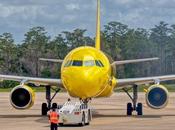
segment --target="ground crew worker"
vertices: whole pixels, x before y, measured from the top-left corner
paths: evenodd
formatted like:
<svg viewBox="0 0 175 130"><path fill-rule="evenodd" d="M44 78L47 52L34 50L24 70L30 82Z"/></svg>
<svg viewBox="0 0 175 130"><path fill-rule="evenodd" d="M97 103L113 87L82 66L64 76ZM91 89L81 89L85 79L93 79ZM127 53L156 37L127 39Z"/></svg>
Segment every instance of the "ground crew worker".
<svg viewBox="0 0 175 130"><path fill-rule="evenodd" d="M53 108L49 115L50 127L51 130L57 130L59 119L58 121L59 117L58 113L57 113L55 108Z"/></svg>

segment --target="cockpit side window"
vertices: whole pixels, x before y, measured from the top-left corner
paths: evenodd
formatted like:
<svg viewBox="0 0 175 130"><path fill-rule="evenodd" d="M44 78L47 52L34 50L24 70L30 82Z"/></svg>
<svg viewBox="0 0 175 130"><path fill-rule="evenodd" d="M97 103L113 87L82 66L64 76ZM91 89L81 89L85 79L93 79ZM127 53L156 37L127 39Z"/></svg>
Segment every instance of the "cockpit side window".
<svg viewBox="0 0 175 130"><path fill-rule="evenodd" d="M99 60L95 60L96 65L100 67L104 67L103 63Z"/></svg>
<svg viewBox="0 0 175 130"><path fill-rule="evenodd" d="M72 65L72 60L68 60L64 66L64 67L68 67Z"/></svg>
<svg viewBox="0 0 175 130"><path fill-rule="evenodd" d="M83 61L79 60L74 60L72 64L72 66L82 66L83 65Z"/></svg>
<svg viewBox="0 0 175 130"><path fill-rule="evenodd" d="M96 66L97 66L101 67L101 63L100 65L99 61L95 60L96 64Z"/></svg>
<svg viewBox="0 0 175 130"><path fill-rule="evenodd" d="M87 60L89 61L84 61L84 66L88 67L93 66L95 66L95 64L94 60Z"/></svg>
<svg viewBox="0 0 175 130"><path fill-rule="evenodd" d="M101 65L101 67L104 67L103 63L99 60L98 60Z"/></svg>

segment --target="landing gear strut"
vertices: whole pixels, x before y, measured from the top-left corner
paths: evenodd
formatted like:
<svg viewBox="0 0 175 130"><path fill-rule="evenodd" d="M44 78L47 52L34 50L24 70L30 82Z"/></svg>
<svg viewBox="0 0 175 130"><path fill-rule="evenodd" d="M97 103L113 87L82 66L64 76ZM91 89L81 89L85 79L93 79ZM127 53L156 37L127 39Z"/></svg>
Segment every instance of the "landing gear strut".
<svg viewBox="0 0 175 130"><path fill-rule="evenodd" d="M127 115L130 116L131 116L133 111L136 111L137 113L137 115L143 115L143 107L142 103L137 103L138 95L138 86L137 85L133 85L132 90L133 88L133 95L130 95L129 90L131 89L123 89L129 97L131 99L132 103L127 103Z"/></svg>
<svg viewBox="0 0 175 130"><path fill-rule="evenodd" d="M52 102L52 101L57 94L60 90L61 89L55 89L50 86L46 86L45 89L46 87L46 99L47 103L42 103L41 111L41 115L45 116L46 114L47 116L47 112L53 107L53 108L57 108L57 103L53 103L53 105ZM51 89L55 91L54 95L51 97ZM52 105L51 107L51 103Z"/></svg>

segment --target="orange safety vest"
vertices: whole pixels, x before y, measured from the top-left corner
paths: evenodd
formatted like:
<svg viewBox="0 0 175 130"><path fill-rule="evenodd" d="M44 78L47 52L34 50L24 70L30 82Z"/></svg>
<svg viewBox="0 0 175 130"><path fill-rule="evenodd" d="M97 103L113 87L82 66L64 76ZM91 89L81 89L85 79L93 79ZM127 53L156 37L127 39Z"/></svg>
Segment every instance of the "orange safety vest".
<svg viewBox="0 0 175 130"><path fill-rule="evenodd" d="M50 123L54 123L57 124L59 122L58 117L59 116L57 112L50 112Z"/></svg>

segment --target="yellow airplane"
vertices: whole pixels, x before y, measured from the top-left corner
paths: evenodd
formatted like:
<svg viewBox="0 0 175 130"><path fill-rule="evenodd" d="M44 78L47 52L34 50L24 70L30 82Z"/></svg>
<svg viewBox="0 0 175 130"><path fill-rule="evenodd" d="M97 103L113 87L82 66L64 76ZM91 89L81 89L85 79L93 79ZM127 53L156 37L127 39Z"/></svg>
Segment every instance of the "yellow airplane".
<svg viewBox="0 0 175 130"><path fill-rule="evenodd" d="M165 86L160 85L160 81L175 80L175 75L170 75L151 77L134 78L124 79L117 79L115 76L115 66L125 64L141 62L146 62L156 60L159 58L135 59L136 60L115 61L111 61L109 57L101 50L100 43L100 0L97 0L97 19L96 38L96 42L95 47L91 47L85 46L77 48L73 50L66 56L64 60L56 59L48 59L42 58L39 60L53 62L62 63L61 72L61 79L56 79L40 78L19 76L7 75L0 75L0 80L8 80L19 81L20 85L15 87L11 92L10 101L13 107L17 109L27 109L31 107L34 103L34 99L35 95L33 91L27 84L32 83L39 85L45 86L46 90L46 97L47 103L42 103L42 115L46 115L48 110L51 108L51 104L52 100L55 96L59 90L59 88L63 88L67 90L70 96L78 98L84 102L84 103L88 103L89 99L100 97L108 97L112 95L114 88L122 90L130 97L131 101L127 105L127 115L132 115L132 111L136 111L138 115L143 115L142 107L142 103L137 103L137 97L138 90L139 85L144 84L153 84L146 92L146 101L148 106L154 109L158 109L163 108L167 105L168 101L168 91ZM51 89L55 90L55 94L51 97ZM133 88L133 96L128 91ZM52 86L58 86L55 88Z"/></svg>

